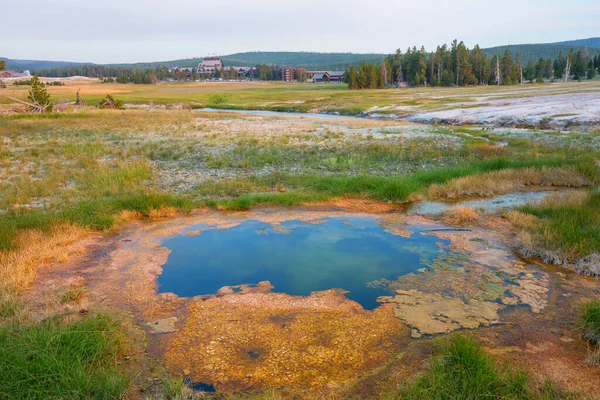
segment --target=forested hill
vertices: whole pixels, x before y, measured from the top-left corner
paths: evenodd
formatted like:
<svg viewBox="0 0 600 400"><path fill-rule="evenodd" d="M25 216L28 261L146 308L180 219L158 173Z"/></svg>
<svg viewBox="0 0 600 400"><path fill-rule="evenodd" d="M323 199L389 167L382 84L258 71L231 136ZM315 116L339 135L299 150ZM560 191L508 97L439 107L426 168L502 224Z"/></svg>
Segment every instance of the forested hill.
<svg viewBox="0 0 600 400"><path fill-rule="evenodd" d="M79 66L89 64L89 63L74 62L62 61L55 61L33 60L23 60L11 59L0 57L0 60L6 61L7 65L6 64L7 69L24 70L48 69L55 68L67 68L75 66Z"/></svg>
<svg viewBox="0 0 600 400"><path fill-rule="evenodd" d="M362 61L371 62L380 62L386 56L382 54L332 53L302 52L246 52L223 56L223 60L226 66L254 66L259 64L302 67L312 70L344 70L348 64L358 64ZM537 60L541 57L556 59L562 51L565 56L572 50L582 52L585 48L592 57L600 53L600 37L545 44L529 44L501 46L484 49L485 54L490 57L499 54L503 55L508 48L515 56L518 51L521 55L521 59L527 60L532 57ZM89 63L58 61L20 60L13 60L0 57L0 60L7 60L7 69L24 70L44 70L69 68L93 64ZM106 66L129 68L142 70L151 69L161 66L196 67L203 58L192 58L179 60L126 64L110 64ZM432 48L427 51L436 51Z"/></svg>
<svg viewBox="0 0 600 400"><path fill-rule="evenodd" d="M362 61L371 62L379 62L388 55L382 54L366 54L344 53L325 53L303 52L245 52L231 55L223 57L224 63L228 65L251 66L260 64L290 66L303 67L303 68L319 70L344 70L348 64L357 64Z"/></svg>
<svg viewBox="0 0 600 400"><path fill-rule="evenodd" d="M255 66L259 64L272 65L302 67L314 70L344 70L348 64L357 64L362 61L373 62L379 62L387 55L383 54L330 53L304 52L246 52L222 56L223 61L226 66ZM125 64L112 64L109 66L124 67L129 67L139 69L153 68L160 66L197 67L202 58L193 58L170 61L145 63Z"/></svg>
<svg viewBox="0 0 600 400"><path fill-rule="evenodd" d="M576 46L589 47L596 48L600 48L600 37L596 37L594 38L582 39L552 43L558 45Z"/></svg>
<svg viewBox="0 0 600 400"><path fill-rule="evenodd" d="M594 56L600 53L600 38L585 39L563 42L547 44L532 44L512 45L500 46L491 48L483 49L485 54L489 57L496 55L503 55L508 48L515 57L518 52L523 60L527 60L531 58L538 59L541 57L554 59L558 57L561 52L566 56L571 50L578 51L584 51L586 48L590 56Z"/></svg>

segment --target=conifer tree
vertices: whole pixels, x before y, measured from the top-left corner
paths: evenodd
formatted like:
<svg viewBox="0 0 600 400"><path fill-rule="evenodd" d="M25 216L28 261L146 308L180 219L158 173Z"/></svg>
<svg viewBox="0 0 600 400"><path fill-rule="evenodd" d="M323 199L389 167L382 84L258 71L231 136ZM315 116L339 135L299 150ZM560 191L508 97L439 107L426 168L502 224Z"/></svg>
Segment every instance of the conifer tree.
<svg viewBox="0 0 600 400"><path fill-rule="evenodd" d="M590 80L595 78L596 76L596 70L593 66L593 65L588 68L587 77Z"/></svg>
<svg viewBox="0 0 600 400"><path fill-rule="evenodd" d="M353 90L358 88L358 82L357 71L354 65L352 65L348 71L346 75L347 82L349 86L350 87L348 88Z"/></svg>
<svg viewBox="0 0 600 400"><path fill-rule="evenodd" d="M51 112L52 110L50 103L50 97L44 84L40 81L38 76L36 75L31 78L31 90L29 91L28 100L37 107L39 107L39 112Z"/></svg>
<svg viewBox="0 0 600 400"><path fill-rule="evenodd" d="M6 69L6 61L4 60L0 60L0 71L5 71Z"/></svg>

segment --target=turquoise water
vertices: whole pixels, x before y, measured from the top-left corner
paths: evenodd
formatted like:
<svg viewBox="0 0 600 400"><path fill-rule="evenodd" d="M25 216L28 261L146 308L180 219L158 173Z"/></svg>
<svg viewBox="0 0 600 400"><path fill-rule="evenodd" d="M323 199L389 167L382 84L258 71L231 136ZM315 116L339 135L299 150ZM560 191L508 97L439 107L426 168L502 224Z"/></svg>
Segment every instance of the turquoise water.
<svg viewBox="0 0 600 400"><path fill-rule="evenodd" d="M341 288L350 292L347 297L359 303L366 309L373 309L378 306L377 297L388 294L384 288L373 287L367 283L382 279L393 279L425 267L426 263L442 253L449 242L432 236L422 235L416 227L410 239L387 233L374 218L364 217L323 219L318 225L294 220L285 222L276 228L269 224L256 221L247 221L229 229L216 229L202 224L191 228L203 232L198 236L175 236L162 243L172 251L158 279L159 292L172 292L183 297L216 293L221 287L256 283L267 280L274 286L274 291L297 295L308 295L314 291Z"/></svg>

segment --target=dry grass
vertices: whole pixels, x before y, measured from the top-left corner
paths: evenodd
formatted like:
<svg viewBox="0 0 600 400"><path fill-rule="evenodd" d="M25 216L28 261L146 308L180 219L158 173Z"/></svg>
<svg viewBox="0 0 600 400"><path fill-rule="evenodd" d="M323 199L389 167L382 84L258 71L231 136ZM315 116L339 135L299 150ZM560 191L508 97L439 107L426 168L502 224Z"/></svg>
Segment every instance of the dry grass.
<svg viewBox="0 0 600 400"><path fill-rule="evenodd" d="M26 288L34 281L39 268L54 262L64 262L80 250L72 245L89 235L88 229L70 224L63 224L54 228L50 234L35 230L28 230L20 232L17 239L18 245L18 250L0 252L0 294L5 295L15 294Z"/></svg>
<svg viewBox="0 0 600 400"><path fill-rule="evenodd" d="M177 209L174 207L161 207L163 208L154 209L150 210L149 216L151 220L156 220L168 218L171 218L175 216L179 213Z"/></svg>
<svg viewBox="0 0 600 400"><path fill-rule="evenodd" d="M567 193L557 193L551 194L547 196L541 201L540 205L543 207L561 208L562 207L581 207L588 203L592 197L592 193L588 191L583 190L580 190Z"/></svg>
<svg viewBox="0 0 600 400"><path fill-rule="evenodd" d="M513 210L509 210L504 215L513 226L520 229L533 229L537 224L539 222L537 217L519 211Z"/></svg>
<svg viewBox="0 0 600 400"><path fill-rule="evenodd" d="M543 168L507 169L459 178L444 184L433 184L428 191L428 197L432 199L456 199L470 197L489 197L506 194L527 186L548 187L570 187L579 188L591 185L590 180L579 173L575 167L541 167Z"/></svg>
<svg viewBox="0 0 600 400"><path fill-rule="evenodd" d="M477 222L479 215L476 210L470 207L462 206L456 206L449 210L444 213L444 223L451 225L471 225Z"/></svg>

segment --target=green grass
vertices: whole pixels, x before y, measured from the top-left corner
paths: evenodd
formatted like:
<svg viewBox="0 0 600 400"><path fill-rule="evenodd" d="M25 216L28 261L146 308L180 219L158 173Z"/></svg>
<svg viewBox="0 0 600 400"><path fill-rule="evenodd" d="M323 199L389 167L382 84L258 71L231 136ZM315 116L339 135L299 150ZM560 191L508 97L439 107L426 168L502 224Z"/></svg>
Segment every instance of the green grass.
<svg viewBox="0 0 600 400"><path fill-rule="evenodd" d="M590 341L600 344L600 301L591 301L584 305L583 313L581 318L582 320L582 326L584 333L585 338Z"/></svg>
<svg viewBox="0 0 600 400"><path fill-rule="evenodd" d="M118 369L117 362L118 355L125 349L125 339L118 324L105 315L97 314L72 323L50 321L29 325L0 325L0 399L120 399L128 388L129 377Z"/></svg>
<svg viewBox="0 0 600 400"><path fill-rule="evenodd" d="M563 202L555 204L542 203L541 205L528 205L520 208L520 211L539 217L540 221L534 229L534 236L542 248L558 250L562 257L571 260L586 256L590 254L600 252L600 193L595 192L585 204L570 204Z"/></svg>
<svg viewBox="0 0 600 400"><path fill-rule="evenodd" d="M288 205L293 205L309 201L321 201L332 197L351 196L364 197L383 201L404 202L413 194L423 190L433 184L447 182L455 178L508 168L523 168L567 165L571 161L555 158L514 160L505 158L497 158L491 160L445 168L441 168L400 176L384 176L362 175L358 176L336 175L320 175L316 174L306 175L273 174L267 177L255 177L248 180L234 180L216 183L212 182L200 185L195 189L195 193L206 197L205 204L209 206L221 206L227 209L245 209L262 203ZM294 192L255 193L276 187L284 187ZM214 196L234 196L234 198L215 199Z"/></svg>
<svg viewBox="0 0 600 400"><path fill-rule="evenodd" d="M414 381L405 385L392 397L396 399L432 400L527 399L540 397L534 396L529 386L529 379L527 373L499 365L475 340L461 335L455 335L445 341L436 352L430 366L429 370Z"/></svg>
<svg viewBox="0 0 600 400"><path fill-rule="evenodd" d="M165 207L174 207L184 212L190 212L195 205L190 199L179 196L149 192L150 193L125 193L92 199L80 201L69 207L55 210L43 210L25 211L13 210L0 215L0 251L4 251L14 249L16 244L15 240L19 231L27 229L33 229L47 232L64 222L69 222L97 230L108 230L114 226L116 218L121 211L135 211L144 216L149 216L151 211Z"/></svg>

